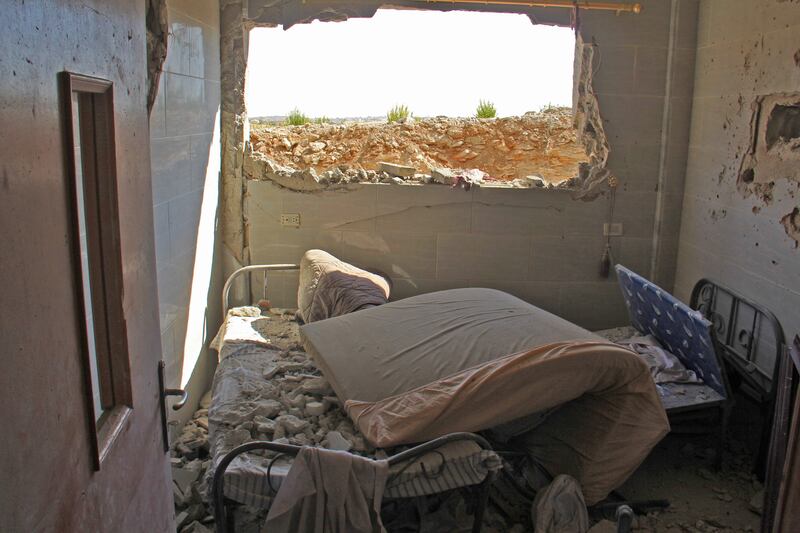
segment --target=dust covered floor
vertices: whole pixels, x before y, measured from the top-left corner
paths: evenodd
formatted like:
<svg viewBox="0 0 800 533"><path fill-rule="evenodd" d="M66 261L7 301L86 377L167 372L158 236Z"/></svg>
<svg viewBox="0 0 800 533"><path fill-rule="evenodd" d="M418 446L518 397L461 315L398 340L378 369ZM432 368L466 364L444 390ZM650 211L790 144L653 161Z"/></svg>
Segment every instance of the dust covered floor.
<svg viewBox="0 0 800 533"><path fill-rule="evenodd" d="M758 530L760 518L758 512L764 488L751 471L760 433L757 410L745 398L737 398L726 442L722 468L716 472L713 467L715 449L714 436L670 434L659 444L636 472L618 491L627 501L668 499L671 505L668 509L635 518L634 531L654 532L745 532ZM206 471L210 467L208 436L208 396L172 446L172 459L177 529L178 533L208 533L215 527L206 495L208 490ZM427 532L469 532L473 526L469 498L464 498L465 489L422 499L385 503L383 516L388 530L395 533L417 531ZM301 350L297 324L291 314L272 313L269 333L274 344L287 349ZM510 520L491 500L484 521L483 531L491 533L532 531L529 520ZM235 512L238 533L259 532L265 518L265 511L241 506ZM629 328L619 328L601 333L612 341L631 337Z"/></svg>

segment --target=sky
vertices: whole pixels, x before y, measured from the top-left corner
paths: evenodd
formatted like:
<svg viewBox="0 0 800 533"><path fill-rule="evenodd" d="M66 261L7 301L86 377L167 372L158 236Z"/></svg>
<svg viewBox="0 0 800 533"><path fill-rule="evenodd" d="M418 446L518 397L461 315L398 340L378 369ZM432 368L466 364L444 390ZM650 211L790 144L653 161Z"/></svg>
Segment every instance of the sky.
<svg viewBox="0 0 800 533"><path fill-rule="evenodd" d="M343 22L316 22L283 28L257 28L251 31L246 84L246 100L249 116L284 116L295 107L308 116L333 118L383 116L395 104L407 105L414 116L472 116L481 98L493 102L500 116L512 116L539 109L548 104L571 106L574 45L574 33L568 28L534 26L526 16L515 14L394 10L379 10L372 19L353 19Z"/></svg>

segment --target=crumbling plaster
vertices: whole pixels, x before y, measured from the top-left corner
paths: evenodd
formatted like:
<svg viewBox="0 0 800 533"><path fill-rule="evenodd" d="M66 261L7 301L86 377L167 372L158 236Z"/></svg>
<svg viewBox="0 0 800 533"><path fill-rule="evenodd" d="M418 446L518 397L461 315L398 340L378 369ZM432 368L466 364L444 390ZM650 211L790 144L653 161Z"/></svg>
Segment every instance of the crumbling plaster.
<svg viewBox="0 0 800 533"><path fill-rule="evenodd" d="M784 160L786 172L763 159L758 135L753 136L759 102L782 100L785 94L796 95L800 84L800 66L795 58L800 47L800 3L793 1L702 0L700 7L694 100L676 286L677 295L687 299L697 278L710 277L765 305L776 313L789 337L800 330L800 252L796 247L796 215L800 201L800 182L791 178L798 161ZM754 169L751 177L745 172L752 164Z"/></svg>
<svg viewBox="0 0 800 533"><path fill-rule="evenodd" d="M669 2L647 0L641 15L617 15L605 12L582 12L578 43L584 44L576 56L578 77L589 82L582 88L593 90L599 105L579 110L579 124L590 123L583 118L601 117L607 145L601 140L594 152L596 160L606 162L608 171L592 177L598 186L585 198L593 200L588 203L571 201L580 205L598 204L575 215L585 233L602 242L602 227L612 209L605 185L608 174L616 177L619 184L613 208L614 220L625 223L625 236L612 238L614 249L636 248L639 271L671 288L677 251L677 238L688 137L693 77L694 53L694 26L698 0L673 0ZM251 230L264 213L245 212L242 207L250 186L243 171L247 129L243 77L246 66L247 34L255 26L289 25L314 20L341 20L353 16L371 16L380 4L376 2L303 3L299 2L262 3L231 0L222 4L222 72L223 204L222 219L225 249L229 260L226 270L255 261ZM481 10L526 12L533 22L566 26L571 22L570 10L533 8L506 9L500 6L481 6ZM607 291L601 297L593 296L588 303L615 310L608 315L624 323L624 310L619 296ZM468 5L445 4L427 7L445 10L476 8ZM536 225L550 224L547 216L524 217ZM544 251L556 260L563 243ZM421 8L417 2L394 2L393 6ZM592 254L583 260L594 267L600 260ZM593 276L590 281L602 285L613 281ZM498 261L512 261L512 257L500 257ZM482 228L473 228L470 232L480 234ZM661 209L661 220L657 220L656 212ZM515 191L519 194L533 194L529 191Z"/></svg>

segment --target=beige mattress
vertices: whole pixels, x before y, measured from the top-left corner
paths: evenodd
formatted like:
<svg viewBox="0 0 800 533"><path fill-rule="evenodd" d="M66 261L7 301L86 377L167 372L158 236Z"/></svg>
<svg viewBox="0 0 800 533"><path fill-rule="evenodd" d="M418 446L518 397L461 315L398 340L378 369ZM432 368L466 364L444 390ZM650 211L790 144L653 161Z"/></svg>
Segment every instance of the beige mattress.
<svg viewBox="0 0 800 533"><path fill-rule="evenodd" d="M300 331L307 352L312 355L341 400L378 401L410 390L485 362L547 343L569 340L603 340L587 330L501 291L482 288L466 288L429 293L303 326Z"/></svg>
<svg viewBox="0 0 800 533"><path fill-rule="evenodd" d="M521 446L553 475L568 473L580 482L588 504L595 503L624 482L670 428L648 368L634 352L603 340L585 330L507 294L490 289L460 289L424 295L301 327L306 348L345 404L348 414L367 440L380 447L423 441L454 431L480 431L542 412L551 412L541 424L519 437Z"/></svg>

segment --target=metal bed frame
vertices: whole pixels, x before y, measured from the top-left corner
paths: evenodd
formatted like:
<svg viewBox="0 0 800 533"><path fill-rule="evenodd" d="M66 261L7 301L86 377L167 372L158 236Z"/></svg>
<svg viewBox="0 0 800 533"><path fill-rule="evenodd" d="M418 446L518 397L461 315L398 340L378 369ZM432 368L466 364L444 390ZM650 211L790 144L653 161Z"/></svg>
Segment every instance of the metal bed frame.
<svg viewBox="0 0 800 533"><path fill-rule="evenodd" d="M251 441L234 448L225 455L215 470L212 482L212 500L216 531L218 533L234 533L235 528L234 518L230 508L237 503L224 497L224 475L231 462L242 453L255 450L269 450L285 455L296 455L301 450L300 446L263 441ZM475 441L483 450L494 450L489 442L481 436L471 433L452 433L413 447L388 458L390 465L418 459L448 443L461 440ZM263 298L267 298L268 272L277 272L296 271L300 269L299 264L283 263L250 265L237 269L227 279L222 290L222 303L223 315L226 315L229 308L230 292L234 283L240 276L257 272L264 272L264 279L262 289ZM490 471L480 486L472 533L480 533L484 513L488 499L489 489L496 476L496 472Z"/></svg>
<svg viewBox="0 0 800 533"><path fill-rule="evenodd" d="M741 381L735 389L739 389L759 405L764 423L755 468L760 474L764 471L779 380L779 373L784 352L785 340L782 328L776 316L766 308L747 299L738 293L714 281L705 278L698 281L693 289L690 300L690 307L699 311L712 323L712 334L716 350L723 360L726 373L733 372ZM775 343L774 367L766 369L757 364L759 340L765 328L771 330Z"/></svg>
<svg viewBox="0 0 800 533"><path fill-rule="evenodd" d="M231 508L237 504L224 496L224 475L231 462L238 456L243 453L254 450L269 450L284 455L296 456L303 447L266 441L252 441L236 447L227 453L217 466L213 476L211 491L216 533L235 533L234 515ZM389 466L418 459L448 443L463 440L476 442L483 450L493 450L488 441L479 435L463 432L449 434L432 440L396 454L388 458ZM497 473L490 470L485 478L479 485L478 499L474 515L472 533L479 533L482 527L483 517L487 503L490 487ZM438 475L434 473L430 477Z"/></svg>
<svg viewBox="0 0 800 533"><path fill-rule="evenodd" d="M227 315L229 304L229 293L234 281L243 274L264 271L263 293L264 299L266 295L268 279L267 272L286 271L298 271L301 267L297 264L259 264L242 267L236 270L228 277L224 285L222 293L222 303L223 317Z"/></svg>

